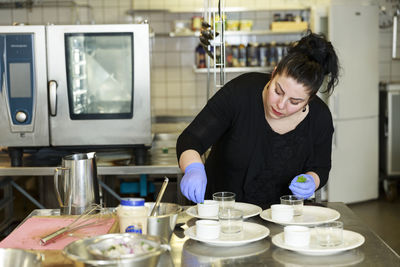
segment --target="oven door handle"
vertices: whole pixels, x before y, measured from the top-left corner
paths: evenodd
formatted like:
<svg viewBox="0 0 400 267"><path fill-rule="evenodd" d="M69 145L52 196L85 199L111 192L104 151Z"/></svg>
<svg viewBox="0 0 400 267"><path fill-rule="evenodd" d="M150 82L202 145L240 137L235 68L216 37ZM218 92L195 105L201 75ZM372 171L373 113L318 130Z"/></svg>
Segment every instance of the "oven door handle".
<svg viewBox="0 0 400 267"><path fill-rule="evenodd" d="M52 116L56 116L57 114L57 82L53 80L52 80L50 81L49 82L49 97L50 115Z"/></svg>

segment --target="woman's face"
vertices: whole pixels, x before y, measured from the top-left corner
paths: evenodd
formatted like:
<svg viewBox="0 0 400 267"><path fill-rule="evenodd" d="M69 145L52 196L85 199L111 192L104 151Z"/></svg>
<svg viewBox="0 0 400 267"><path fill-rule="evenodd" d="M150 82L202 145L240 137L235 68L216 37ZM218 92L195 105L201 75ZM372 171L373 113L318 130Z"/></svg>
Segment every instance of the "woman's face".
<svg viewBox="0 0 400 267"><path fill-rule="evenodd" d="M266 115L271 118L278 119L290 116L291 115L302 110L307 104L309 99L309 94L307 88L292 78L285 75L273 75L273 79L270 81L267 92L266 105L265 104L266 111Z"/></svg>

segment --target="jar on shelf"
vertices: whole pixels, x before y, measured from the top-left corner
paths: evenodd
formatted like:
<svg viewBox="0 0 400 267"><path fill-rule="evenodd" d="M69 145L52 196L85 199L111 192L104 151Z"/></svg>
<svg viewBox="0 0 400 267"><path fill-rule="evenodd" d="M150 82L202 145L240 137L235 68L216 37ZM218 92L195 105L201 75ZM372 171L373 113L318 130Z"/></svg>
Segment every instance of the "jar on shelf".
<svg viewBox="0 0 400 267"><path fill-rule="evenodd" d="M195 52L195 64L196 68L206 68L206 53L202 45L200 44L196 47Z"/></svg>
<svg viewBox="0 0 400 267"><path fill-rule="evenodd" d="M240 44L239 47L239 67L246 67L247 56L246 55L246 48L244 44Z"/></svg>

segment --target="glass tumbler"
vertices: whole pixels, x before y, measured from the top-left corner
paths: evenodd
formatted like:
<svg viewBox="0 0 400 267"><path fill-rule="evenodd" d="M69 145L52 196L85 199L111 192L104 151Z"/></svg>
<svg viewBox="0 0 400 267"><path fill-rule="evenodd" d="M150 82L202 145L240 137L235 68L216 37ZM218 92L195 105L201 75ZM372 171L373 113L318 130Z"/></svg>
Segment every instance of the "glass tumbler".
<svg viewBox="0 0 400 267"><path fill-rule="evenodd" d="M343 222L339 221L332 221L334 222L330 222L317 225L315 228L317 240L319 245L325 247L332 247L340 245L343 243Z"/></svg>
<svg viewBox="0 0 400 267"><path fill-rule="evenodd" d="M303 209L303 205L304 199L302 198L297 197L294 195L283 195L285 196L281 196L280 199L281 204L290 205L292 205L294 210L294 216L297 216L302 215Z"/></svg>
<svg viewBox="0 0 400 267"><path fill-rule="evenodd" d="M232 192L217 192L213 194L213 200L215 200L219 202L219 209L220 211L224 209L233 209L235 204L235 200L236 194Z"/></svg>
<svg viewBox="0 0 400 267"><path fill-rule="evenodd" d="M239 210L231 209L222 209L221 211L220 209L218 216L221 227L221 232L227 234L236 234L242 232L243 228L243 212Z"/></svg>

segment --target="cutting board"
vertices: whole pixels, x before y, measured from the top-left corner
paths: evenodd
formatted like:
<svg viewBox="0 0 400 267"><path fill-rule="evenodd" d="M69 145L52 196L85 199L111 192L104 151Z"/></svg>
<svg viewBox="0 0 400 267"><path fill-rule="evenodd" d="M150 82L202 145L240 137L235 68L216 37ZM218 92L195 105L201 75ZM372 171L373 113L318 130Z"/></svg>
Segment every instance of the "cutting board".
<svg viewBox="0 0 400 267"><path fill-rule="evenodd" d="M40 216L35 216L30 218L29 218L21 225L17 228L0 243L0 248L14 248L34 250L61 250L70 243L79 239L105 234L110 232L116 222L115 218L111 217L105 219L105 222L100 225L90 226L79 229L69 234L67 234L44 246L40 245L40 238L52 233L59 229L68 225L73 222L75 218L59 216L48 216L44 217Z"/></svg>

